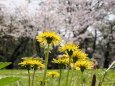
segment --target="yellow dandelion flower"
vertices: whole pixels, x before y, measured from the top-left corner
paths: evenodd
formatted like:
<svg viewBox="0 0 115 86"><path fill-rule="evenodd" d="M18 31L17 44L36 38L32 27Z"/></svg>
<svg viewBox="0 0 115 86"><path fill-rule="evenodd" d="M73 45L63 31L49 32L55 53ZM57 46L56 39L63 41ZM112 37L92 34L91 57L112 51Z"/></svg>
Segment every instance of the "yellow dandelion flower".
<svg viewBox="0 0 115 86"><path fill-rule="evenodd" d="M75 64L75 69L77 70L81 70L82 72L86 69L92 69L93 65L93 63L91 61L87 60L78 60Z"/></svg>
<svg viewBox="0 0 115 86"><path fill-rule="evenodd" d="M52 78L56 78L60 76L58 72L56 71L49 71L47 74L47 76Z"/></svg>
<svg viewBox="0 0 115 86"><path fill-rule="evenodd" d="M44 66L45 65L41 63L43 62L39 59L31 57L27 57L29 58L23 58L23 61L18 64L27 68L30 67L29 69L32 68L36 69Z"/></svg>
<svg viewBox="0 0 115 86"><path fill-rule="evenodd" d="M28 65L31 65L32 63L32 58L30 57L28 58L27 57L23 58L23 61L18 64L22 66Z"/></svg>
<svg viewBox="0 0 115 86"><path fill-rule="evenodd" d="M37 41L41 43L42 44L46 45L47 44L52 45L56 45L54 46L58 45L61 40L61 37L59 36L54 32L44 32L42 33L41 33L37 36L36 37Z"/></svg>
<svg viewBox="0 0 115 86"><path fill-rule="evenodd" d="M69 56L67 55L59 55L57 59L54 59L54 57L52 62L58 64L63 65L67 65L69 62Z"/></svg>
<svg viewBox="0 0 115 86"><path fill-rule="evenodd" d="M58 51L64 52L70 56L72 55L75 50L79 48L79 46L72 43L68 43L66 44L58 49L60 50Z"/></svg>
<svg viewBox="0 0 115 86"><path fill-rule="evenodd" d="M87 55L88 56L86 53L79 49L75 50L77 51L74 51L72 56L73 62L75 62L80 59L88 59Z"/></svg>

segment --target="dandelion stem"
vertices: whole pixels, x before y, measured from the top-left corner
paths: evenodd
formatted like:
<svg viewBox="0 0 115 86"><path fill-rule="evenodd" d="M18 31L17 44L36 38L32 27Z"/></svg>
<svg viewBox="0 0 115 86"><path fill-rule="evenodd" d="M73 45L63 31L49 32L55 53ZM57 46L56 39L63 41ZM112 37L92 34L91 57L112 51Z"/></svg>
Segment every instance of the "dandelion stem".
<svg viewBox="0 0 115 86"><path fill-rule="evenodd" d="M82 72L82 78L81 76L82 80L82 86L85 86L85 81L84 72Z"/></svg>
<svg viewBox="0 0 115 86"><path fill-rule="evenodd" d="M71 72L70 82L69 82L69 86L71 86L70 84L73 84L73 78L74 78L74 70L70 71ZM71 85L74 86L74 85ZM71 83L70 83L71 82Z"/></svg>
<svg viewBox="0 0 115 86"><path fill-rule="evenodd" d="M30 86L30 71L28 69L28 86Z"/></svg>
<svg viewBox="0 0 115 86"><path fill-rule="evenodd" d="M45 66L44 75L43 79L42 86L45 86L45 82L47 70L48 62L49 53L50 45L48 43L47 53L46 51L45 58Z"/></svg>
<svg viewBox="0 0 115 86"><path fill-rule="evenodd" d="M55 86L53 84L55 79L53 78L50 80L52 81L50 86Z"/></svg>
<svg viewBox="0 0 115 86"><path fill-rule="evenodd" d="M33 71L32 81L32 85L30 86L34 86L34 79L36 70Z"/></svg>
<svg viewBox="0 0 115 86"><path fill-rule="evenodd" d="M62 74L62 69L60 67L60 75L59 79L58 86L60 86Z"/></svg>
<svg viewBox="0 0 115 86"><path fill-rule="evenodd" d="M68 86L69 75L70 69L70 57L69 59L69 63L67 73L66 84L65 86Z"/></svg>

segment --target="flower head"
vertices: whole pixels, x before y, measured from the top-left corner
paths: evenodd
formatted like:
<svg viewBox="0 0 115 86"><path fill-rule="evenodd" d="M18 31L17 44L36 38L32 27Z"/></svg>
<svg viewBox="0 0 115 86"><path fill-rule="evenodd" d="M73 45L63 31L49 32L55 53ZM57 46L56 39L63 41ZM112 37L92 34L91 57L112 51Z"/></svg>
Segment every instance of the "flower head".
<svg viewBox="0 0 115 86"><path fill-rule="evenodd" d="M73 62L75 62L80 59L81 60L82 59L83 60L84 58L84 60L89 58L87 57L88 55L86 53L79 49L76 49L78 50L74 51L72 56Z"/></svg>
<svg viewBox="0 0 115 86"><path fill-rule="evenodd" d="M37 36L36 37L37 41L41 43L42 44L46 45L47 44L52 45L56 45L54 46L58 45L61 40L61 37L59 36L54 32L44 32L42 33L41 33Z"/></svg>
<svg viewBox="0 0 115 86"><path fill-rule="evenodd" d="M74 66L76 70L81 70L82 73L85 69L92 69L93 65L93 63L91 61L87 60L78 60L75 64L75 66Z"/></svg>
<svg viewBox="0 0 115 86"><path fill-rule="evenodd" d="M49 71L47 74L47 76L52 78L56 78L60 76L58 72L56 71Z"/></svg>
<svg viewBox="0 0 115 86"><path fill-rule="evenodd" d="M67 55L61 55L56 59L54 59L54 57L52 62L60 65L67 65L69 62L69 56Z"/></svg>
<svg viewBox="0 0 115 86"><path fill-rule="evenodd" d="M79 46L72 43L67 43L69 44L66 44L58 49L60 50L58 51L64 52L70 56L74 54L73 53L77 48L78 50Z"/></svg>
<svg viewBox="0 0 115 86"><path fill-rule="evenodd" d="M40 59L31 57L27 57L29 58L23 58L23 61L18 64L27 68L27 69L34 68L34 69L41 68L42 67L43 69L44 65L43 63L42 65L42 61Z"/></svg>

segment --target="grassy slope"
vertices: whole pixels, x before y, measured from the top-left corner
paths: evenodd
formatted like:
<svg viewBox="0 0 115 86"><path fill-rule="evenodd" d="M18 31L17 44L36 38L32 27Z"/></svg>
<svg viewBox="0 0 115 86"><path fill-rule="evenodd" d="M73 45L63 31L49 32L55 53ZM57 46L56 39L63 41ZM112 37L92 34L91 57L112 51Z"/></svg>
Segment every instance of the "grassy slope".
<svg viewBox="0 0 115 86"><path fill-rule="evenodd" d="M17 82L12 84L13 85L8 85L11 86L27 86L28 82L27 79L28 81L27 71L25 70L0 70L0 78L3 77L9 76L20 77L20 81ZM93 70L93 71L88 70L84 72L85 82L86 82L86 86L91 86L91 79L93 74L96 74L97 78L97 82L102 79L102 74L103 76L104 71L103 69ZM79 71L71 71L70 76L70 86L81 86L80 83L81 83L82 73ZM105 78L104 82L102 86L115 86L115 70L109 70ZM40 83L40 79L42 79L43 71L37 71L36 76L36 80L35 84L38 84L35 86L41 86L39 85ZM53 86L57 86L58 81L57 77L56 79L47 78L47 86L51 86L53 83ZM66 70L64 70L62 76L61 82L61 86L64 86L66 78ZM31 72L32 74L32 71Z"/></svg>

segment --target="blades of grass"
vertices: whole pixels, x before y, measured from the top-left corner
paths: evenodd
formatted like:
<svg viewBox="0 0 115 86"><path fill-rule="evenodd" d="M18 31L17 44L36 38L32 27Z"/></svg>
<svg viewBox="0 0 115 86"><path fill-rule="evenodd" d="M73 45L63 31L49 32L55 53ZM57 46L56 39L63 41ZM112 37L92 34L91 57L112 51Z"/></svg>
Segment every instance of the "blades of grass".
<svg viewBox="0 0 115 86"><path fill-rule="evenodd" d="M0 62L0 69L4 68L12 63L10 62Z"/></svg>

